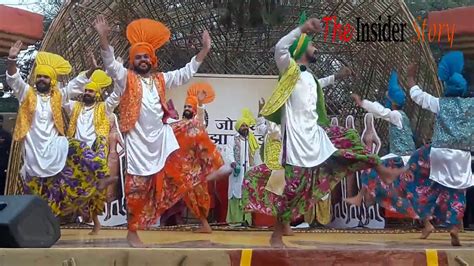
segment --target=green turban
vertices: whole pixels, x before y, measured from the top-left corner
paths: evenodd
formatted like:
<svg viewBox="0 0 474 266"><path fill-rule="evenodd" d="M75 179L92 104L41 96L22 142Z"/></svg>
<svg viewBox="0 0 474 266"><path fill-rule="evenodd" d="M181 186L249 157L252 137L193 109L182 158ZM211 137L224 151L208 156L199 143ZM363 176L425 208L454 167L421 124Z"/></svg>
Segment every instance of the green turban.
<svg viewBox="0 0 474 266"><path fill-rule="evenodd" d="M289 51L291 55L295 60L299 60L303 55L306 51L310 41L311 40L309 36L305 33L302 33L298 39L294 41L294 43L290 46ZM306 15L305 11L303 11L300 16L300 18L299 25L303 25L306 21Z"/></svg>

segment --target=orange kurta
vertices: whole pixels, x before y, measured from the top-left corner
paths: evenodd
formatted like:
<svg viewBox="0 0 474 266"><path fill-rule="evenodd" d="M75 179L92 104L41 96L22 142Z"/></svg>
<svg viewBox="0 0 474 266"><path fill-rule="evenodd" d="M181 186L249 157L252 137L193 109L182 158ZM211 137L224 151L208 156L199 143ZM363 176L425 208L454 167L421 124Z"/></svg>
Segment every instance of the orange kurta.
<svg viewBox="0 0 474 266"><path fill-rule="evenodd" d="M210 206L210 197L207 188L207 183L206 176L220 168L224 163L222 157L213 141L209 137L203 124L196 118L191 120L182 120L172 124L172 127L180 147L181 148L171 155L166 167L168 174L182 178L185 183L191 183L193 188L185 195L184 199L188 207L194 214L198 218L206 218L208 214Z"/></svg>

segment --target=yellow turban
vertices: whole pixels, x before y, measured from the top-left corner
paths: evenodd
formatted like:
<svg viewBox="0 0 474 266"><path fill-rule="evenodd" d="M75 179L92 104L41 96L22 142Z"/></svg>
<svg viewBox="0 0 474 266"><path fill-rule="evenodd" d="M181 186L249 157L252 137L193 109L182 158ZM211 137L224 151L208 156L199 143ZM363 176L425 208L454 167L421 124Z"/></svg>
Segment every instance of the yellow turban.
<svg viewBox="0 0 474 266"><path fill-rule="evenodd" d="M256 125L256 121L252 113L248 108L244 108L242 111L242 117L236 122L235 129L238 131L243 124L245 124L250 127L254 126ZM255 136L251 130L249 130L248 141L249 139L249 147L252 155L254 154L257 149L259 149L259 145L257 140Z"/></svg>
<svg viewBox="0 0 474 266"><path fill-rule="evenodd" d="M100 96L101 92L102 89L112 84L112 79L103 71L99 69L95 70L91 76L90 80L91 80L84 88L89 89L95 91L97 96Z"/></svg>
<svg viewBox="0 0 474 266"><path fill-rule="evenodd" d="M71 72L72 68L69 62L59 55L47 52L39 51L36 57L35 80L37 75L41 75L48 76L51 80L51 86L53 87L57 84L57 80L58 76L62 75L66 75Z"/></svg>

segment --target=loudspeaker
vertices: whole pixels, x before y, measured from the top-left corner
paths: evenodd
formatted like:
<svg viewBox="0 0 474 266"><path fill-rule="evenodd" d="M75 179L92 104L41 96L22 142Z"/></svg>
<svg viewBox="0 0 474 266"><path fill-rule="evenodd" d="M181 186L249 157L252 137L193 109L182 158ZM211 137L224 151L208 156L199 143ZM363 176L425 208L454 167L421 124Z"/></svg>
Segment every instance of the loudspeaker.
<svg viewBox="0 0 474 266"><path fill-rule="evenodd" d="M22 195L20 196L0 196L0 247L17 248L40 248L51 247L60 237L60 227L58 219L54 216L46 201L36 196L30 195Z"/></svg>

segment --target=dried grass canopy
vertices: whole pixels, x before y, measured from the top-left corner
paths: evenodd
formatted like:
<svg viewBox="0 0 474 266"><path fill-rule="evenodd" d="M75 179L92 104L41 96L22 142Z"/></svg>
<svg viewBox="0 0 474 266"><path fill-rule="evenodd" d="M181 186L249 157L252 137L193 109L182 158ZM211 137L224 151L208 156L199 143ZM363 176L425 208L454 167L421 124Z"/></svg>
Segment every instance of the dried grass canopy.
<svg viewBox="0 0 474 266"><path fill-rule="evenodd" d="M422 87L435 95L440 95L441 87L436 77L434 62L426 43L418 42L416 32L412 24L414 20L403 1L296 1L292 0L276 1L250 0L218 1L166 0L142 1L111 0L93 1L82 1L66 1L45 37L42 49L58 53L69 59L74 67L74 75L86 67L86 52L90 49L98 50L98 36L91 25L97 14L104 14L113 25L113 32L110 38L117 55L127 59L129 46L124 33L127 24L136 18L147 17L164 22L172 31L172 40L158 52L160 70L172 70L184 65L200 48L200 34L204 28L210 31L213 42L212 52L199 71L204 73L265 75L278 75L273 58L273 47L279 39L297 25L300 12L306 10L308 17L337 16L338 22L344 25L348 23L356 27L358 18L365 22L378 22L381 15L383 24L391 16L391 23L407 23L404 33L405 42L357 42L355 32L351 41L345 42L337 39L333 42L331 34L324 41L324 34L315 35L314 40L320 56L313 69L316 75L320 77L334 73L343 65L349 65L356 73L351 79L325 89L327 106L329 115L342 116L355 113L358 126L361 124L362 110L356 108L349 96L351 92L355 92L368 99L382 101L387 87L388 79L391 69L399 70L402 85L407 85L404 79L409 62L418 62L421 67L418 80ZM413 126L419 141L431 138L432 116L416 107L409 100L406 110L412 120ZM377 127L381 136L386 136L386 123L377 120ZM329 34L333 29L333 23L329 23Z"/></svg>

